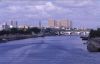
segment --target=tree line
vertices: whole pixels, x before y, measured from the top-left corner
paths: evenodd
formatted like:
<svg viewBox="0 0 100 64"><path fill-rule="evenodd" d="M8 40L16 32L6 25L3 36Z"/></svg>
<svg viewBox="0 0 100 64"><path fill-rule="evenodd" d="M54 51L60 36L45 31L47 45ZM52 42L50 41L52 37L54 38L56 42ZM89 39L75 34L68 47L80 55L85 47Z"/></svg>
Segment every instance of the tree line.
<svg viewBox="0 0 100 64"><path fill-rule="evenodd" d="M100 37L100 28L96 29L98 30L91 30L89 35L89 39L90 38Z"/></svg>
<svg viewBox="0 0 100 64"><path fill-rule="evenodd" d="M38 27L35 27L31 28L26 28L28 29L24 28L11 28L7 30L2 30L0 31L0 35L4 35L15 34L30 34L35 33L36 34L40 33L41 29L37 28Z"/></svg>

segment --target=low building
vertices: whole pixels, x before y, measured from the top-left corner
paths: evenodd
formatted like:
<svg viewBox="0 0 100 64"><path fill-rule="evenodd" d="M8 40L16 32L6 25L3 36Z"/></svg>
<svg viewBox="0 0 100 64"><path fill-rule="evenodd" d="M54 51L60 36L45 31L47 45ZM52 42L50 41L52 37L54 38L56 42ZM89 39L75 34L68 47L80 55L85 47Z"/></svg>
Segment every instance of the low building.
<svg viewBox="0 0 100 64"><path fill-rule="evenodd" d="M2 26L2 29L6 30L10 29L10 25L9 25L6 23L5 22Z"/></svg>

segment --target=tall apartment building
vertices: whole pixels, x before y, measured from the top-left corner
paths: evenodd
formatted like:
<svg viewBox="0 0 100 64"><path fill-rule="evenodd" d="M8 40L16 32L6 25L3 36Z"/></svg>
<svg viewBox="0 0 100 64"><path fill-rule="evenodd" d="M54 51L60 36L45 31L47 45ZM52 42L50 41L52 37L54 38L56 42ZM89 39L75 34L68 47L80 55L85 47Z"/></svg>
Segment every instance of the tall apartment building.
<svg viewBox="0 0 100 64"><path fill-rule="evenodd" d="M66 19L62 20L49 20L48 22L48 26L51 28L72 28L72 22L68 20L64 20Z"/></svg>
<svg viewBox="0 0 100 64"><path fill-rule="evenodd" d="M69 20L68 23L68 28L72 28L73 25L71 24L73 24L72 21Z"/></svg>
<svg viewBox="0 0 100 64"><path fill-rule="evenodd" d="M67 28L68 26L68 21L64 20L60 20L60 26L58 27L62 27Z"/></svg>
<svg viewBox="0 0 100 64"><path fill-rule="evenodd" d="M54 28L57 27L57 21L55 20L50 19L49 21L48 19L48 25L50 28Z"/></svg>
<svg viewBox="0 0 100 64"><path fill-rule="evenodd" d="M72 21L68 20L60 20L60 27L67 28L72 28Z"/></svg>

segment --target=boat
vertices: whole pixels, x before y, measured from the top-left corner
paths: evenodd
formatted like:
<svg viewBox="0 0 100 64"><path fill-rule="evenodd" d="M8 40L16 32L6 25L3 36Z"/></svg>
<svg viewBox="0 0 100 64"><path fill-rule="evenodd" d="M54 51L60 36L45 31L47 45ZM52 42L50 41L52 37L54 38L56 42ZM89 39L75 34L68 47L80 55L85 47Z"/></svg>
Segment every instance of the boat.
<svg viewBox="0 0 100 64"><path fill-rule="evenodd" d="M82 40L88 40L88 36L82 36L79 38L82 38Z"/></svg>

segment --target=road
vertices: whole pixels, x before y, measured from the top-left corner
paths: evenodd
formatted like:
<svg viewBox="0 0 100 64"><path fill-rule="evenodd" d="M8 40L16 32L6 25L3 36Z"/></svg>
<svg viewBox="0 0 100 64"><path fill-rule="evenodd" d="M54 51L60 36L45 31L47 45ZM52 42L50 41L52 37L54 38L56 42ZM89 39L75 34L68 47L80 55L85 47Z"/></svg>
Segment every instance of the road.
<svg viewBox="0 0 100 64"><path fill-rule="evenodd" d="M10 41L5 43L1 43L0 46L0 64L100 64L100 53L96 52L98 53L92 53L87 51L86 46L86 45L82 44L85 42L83 41L77 36L58 36L52 37L52 36L50 37L45 37L33 38L22 40Z"/></svg>

